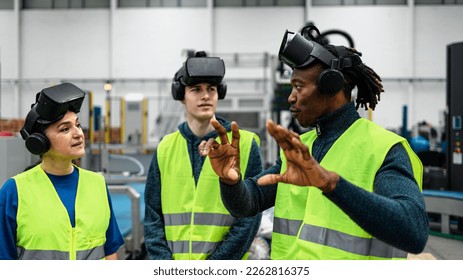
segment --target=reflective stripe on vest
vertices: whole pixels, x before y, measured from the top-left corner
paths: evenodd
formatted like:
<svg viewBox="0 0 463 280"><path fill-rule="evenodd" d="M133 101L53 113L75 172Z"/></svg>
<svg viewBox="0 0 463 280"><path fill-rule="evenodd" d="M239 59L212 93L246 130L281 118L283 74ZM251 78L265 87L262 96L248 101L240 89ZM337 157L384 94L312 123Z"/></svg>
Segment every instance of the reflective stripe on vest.
<svg viewBox="0 0 463 280"><path fill-rule="evenodd" d="M225 214L201 213L195 213L195 219L194 223L197 225L225 226L231 225L235 219L231 215ZM179 213L177 214L164 214L164 219L165 225L170 226L186 225L190 225L192 220L192 213Z"/></svg>
<svg viewBox="0 0 463 280"><path fill-rule="evenodd" d="M275 208L274 231L272 237L272 259L385 259L406 258L406 253L376 239L370 235L354 222L340 209L332 202L324 196L318 188L310 187L301 187L279 183ZM422 167L421 163L411 149L405 139L393 133L388 131L365 119L359 119L336 141L319 164L329 170L335 170L342 177L348 181L370 192L373 192L373 184L376 172L380 168L389 149L396 143L402 143L408 154L411 161L416 181L421 189L422 175ZM301 140L308 146L310 153L317 134L312 131L301 136ZM282 174L286 169L286 161L282 153ZM371 138L356 137L356 135L370 135ZM374 143L367 140L374 139Z"/></svg>
<svg viewBox="0 0 463 280"><path fill-rule="evenodd" d="M186 254L190 254L190 252L193 254L197 254L204 255L202 254L210 255L217 247L220 242L209 242L191 241L190 245L190 241L168 241L169 248L180 258L181 256L186 257L185 253Z"/></svg>
<svg viewBox="0 0 463 280"><path fill-rule="evenodd" d="M161 190L161 200L167 241L175 259L206 259L224 239L235 219L229 213L223 205L220 195L220 187L219 180L212 168L208 157L205 158L199 179L196 186L189 157L187 143L183 136L178 131L164 137L158 146L157 153L162 185ZM240 166L243 174L245 174L253 138L257 136L253 133L240 130Z"/></svg>
<svg viewBox="0 0 463 280"><path fill-rule="evenodd" d="M406 258L407 253L388 245L380 240L373 238L365 238L354 236L338 231L320 227L304 224L299 235L299 239L322 245L340 249L341 250L355 254L365 256L372 256L380 258ZM280 219L282 218L274 218L274 231L279 233L296 237L303 221Z"/></svg>
<svg viewBox="0 0 463 280"><path fill-rule="evenodd" d="M106 231L109 225L110 211L105 182L102 175L83 169L78 169L79 175L75 205L75 228L71 226L68 213L49 178L39 165L14 177L17 186L18 198L17 225L17 250L19 259L103 259L105 256L103 247L106 240Z"/></svg>
<svg viewBox="0 0 463 280"><path fill-rule="evenodd" d="M17 247L18 259L29 260L70 260L70 253L61 251L51 250L27 250L22 247ZM81 250L76 252L76 260L96 260L104 258L105 254L104 250L104 246L99 246L92 249L86 250Z"/></svg>

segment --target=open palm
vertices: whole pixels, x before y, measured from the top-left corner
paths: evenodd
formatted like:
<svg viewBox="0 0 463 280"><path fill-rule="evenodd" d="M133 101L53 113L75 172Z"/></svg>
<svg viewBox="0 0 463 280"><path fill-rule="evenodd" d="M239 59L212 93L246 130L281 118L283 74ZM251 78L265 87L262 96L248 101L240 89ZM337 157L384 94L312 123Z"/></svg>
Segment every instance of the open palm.
<svg viewBox="0 0 463 280"><path fill-rule="evenodd" d="M268 120L267 123L267 129L269 133L276 141L283 151L286 159L287 165L286 171L282 174L269 174L262 177L258 180L258 185L268 185L280 182L301 186L313 186L325 189L333 180L337 181L338 177L335 173L328 171L319 165L319 163L311 156L307 146L302 143L298 134L272 122L274 121Z"/></svg>
<svg viewBox="0 0 463 280"><path fill-rule="evenodd" d="M233 121L231 125L232 131L232 140L230 144L225 128L216 120L212 118L211 122L212 126L217 130L221 144L212 138L207 141L203 141L200 145L199 149L202 156L208 155L214 172L220 177L222 182L232 185L238 182L240 178L240 158L239 141L240 137L238 125Z"/></svg>

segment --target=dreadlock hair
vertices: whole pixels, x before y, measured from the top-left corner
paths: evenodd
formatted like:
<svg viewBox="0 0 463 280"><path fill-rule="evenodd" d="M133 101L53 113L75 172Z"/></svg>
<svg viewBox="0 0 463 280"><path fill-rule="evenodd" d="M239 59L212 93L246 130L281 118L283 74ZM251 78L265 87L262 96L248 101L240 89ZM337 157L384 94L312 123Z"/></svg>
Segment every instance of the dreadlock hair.
<svg viewBox="0 0 463 280"><path fill-rule="evenodd" d="M362 63L349 67L343 68L341 71L344 76L345 81L344 86L344 91L347 97L350 99L352 90L357 86L356 110L357 109L362 106L366 110L369 108L374 110L379 100L380 102L380 94L384 91L381 78L379 76L375 71L363 63ZM346 49L348 56L353 55L361 56L362 54L355 49L346 47ZM333 45L323 45L326 49L337 57L338 55L336 50Z"/></svg>

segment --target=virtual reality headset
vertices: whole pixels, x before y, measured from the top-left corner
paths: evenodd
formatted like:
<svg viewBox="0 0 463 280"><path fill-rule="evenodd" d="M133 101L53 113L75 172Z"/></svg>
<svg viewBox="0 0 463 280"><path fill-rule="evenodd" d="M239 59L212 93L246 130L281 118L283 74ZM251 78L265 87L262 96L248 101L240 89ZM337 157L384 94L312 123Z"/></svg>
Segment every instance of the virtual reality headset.
<svg viewBox="0 0 463 280"><path fill-rule="evenodd" d="M36 103L31 105L31 109L26 118L24 127L23 127L20 132L24 140L27 138L31 132L35 123L37 123L45 125L53 123L61 119L65 115L67 111L79 112L86 93L76 86L70 83L64 83L59 85L43 89L42 91L36 94Z"/></svg>
<svg viewBox="0 0 463 280"><path fill-rule="evenodd" d="M343 53L339 54L340 58L337 57L318 43L312 40L306 38L300 34L292 32L287 30L282 41L279 52L279 60L292 68L290 69L299 68L304 68L317 61L317 60L323 63L327 66L333 69L341 69L361 63L360 57L358 55L345 57ZM341 46L335 47L338 52L345 52L345 48Z"/></svg>
<svg viewBox="0 0 463 280"><path fill-rule="evenodd" d="M221 84L225 74L225 66L224 62L221 58L217 57L189 57L186 61L179 74L177 78L184 86L189 85L193 85L201 83L208 83L212 85L219 85Z"/></svg>
<svg viewBox="0 0 463 280"><path fill-rule="evenodd" d="M55 122L63 117L67 111L79 112L86 93L76 86L70 83L64 83L59 85L50 87L44 89L36 95L36 102L33 106L39 116L38 122L42 124L47 124Z"/></svg>

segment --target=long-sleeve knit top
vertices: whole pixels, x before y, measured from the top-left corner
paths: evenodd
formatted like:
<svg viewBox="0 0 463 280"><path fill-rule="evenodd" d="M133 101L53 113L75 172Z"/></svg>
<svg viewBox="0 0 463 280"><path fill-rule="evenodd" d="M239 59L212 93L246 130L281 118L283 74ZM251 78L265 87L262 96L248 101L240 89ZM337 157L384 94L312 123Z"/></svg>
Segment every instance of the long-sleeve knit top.
<svg viewBox="0 0 463 280"><path fill-rule="evenodd" d="M396 144L389 151L381 167L376 174L373 193L352 184L341 177L334 190L324 196L339 207L355 222L374 237L402 250L413 253L420 253L424 249L428 236L429 224L423 197L414 177L410 160L406 151L402 144ZM275 205L277 185L258 187L257 180L265 174L279 174L281 167L281 161L279 157L275 164L255 177L248 179L244 179L234 186L221 184L221 194L225 205L232 215L239 217L253 215ZM312 147L312 155L319 163L333 144L360 116L356 110L354 103L350 102L336 111L325 115L317 120L315 124L318 131L318 136ZM366 135L359 135L359 137L369 137Z"/></svg>
<svg viewBox="0 0 463 280"><path fill-rule="evenodd" d="M150 166L147 178L145 193L145 221L144 225L145 233L145 245L150 259L172 259L172 253L169 248L166 239L164 227L164 221L162 212L161 195L162 182L160 180L160 172L157 157L157 153L155 150ZM260 226L261 216L260 212L249 217L236 219L224 239L216 249L208 258L212 260L230 260L241 259L243 255L247 252ZM187 142L189 155L195 181L197 184L205 158L199 155L198 147L202 140L207 140L218 136L215 130L202 137L198 137L191 131L186 121L178 126L180 132ZM253 140L252 146L249 156L248 165L245 177L252 177L258 174L262 171L262 158L257 143ZM231 123L217 116L217 120L225 127L227 131L231 131Z"/></svg>

